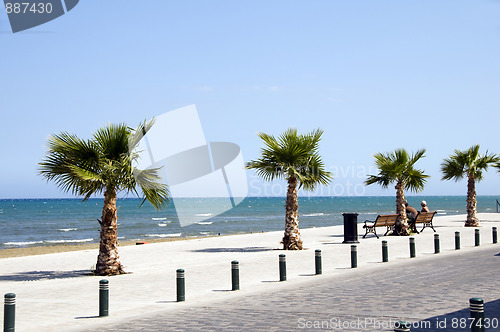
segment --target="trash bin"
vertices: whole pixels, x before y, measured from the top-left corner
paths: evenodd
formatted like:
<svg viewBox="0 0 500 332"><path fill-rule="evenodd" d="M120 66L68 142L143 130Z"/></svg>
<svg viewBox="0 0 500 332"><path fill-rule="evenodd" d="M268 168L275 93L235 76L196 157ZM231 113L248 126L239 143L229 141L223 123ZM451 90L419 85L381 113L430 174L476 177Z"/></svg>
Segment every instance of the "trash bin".
<svg viewBox="0 0 500 332"><path fill-rule="evenodd" d="M344 241L341 243L359 243L358 238L357 218L358 214L356 213L343 213L343 218L344 218L343 222L344 228Z"/></svg>

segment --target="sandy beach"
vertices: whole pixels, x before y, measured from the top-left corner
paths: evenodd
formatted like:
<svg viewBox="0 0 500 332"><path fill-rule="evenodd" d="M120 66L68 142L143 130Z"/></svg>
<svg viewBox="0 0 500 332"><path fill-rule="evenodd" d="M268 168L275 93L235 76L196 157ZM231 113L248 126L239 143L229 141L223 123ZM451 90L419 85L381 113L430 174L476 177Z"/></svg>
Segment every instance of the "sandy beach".
<svg viewBox="0 0 500 332"><path fill-rule="evenodd" d="M58 245L36 246L17 248L9 248L0 250L0 258L19 257L35 255L42 255L46 254L68 252L95 249L99 248L99 243L86 243L88 244L68 245ZM134 246L141 242L150 244L153 243L158 243L198 239L194 237L185 237L183 238L169 238L147 239L143 239L135 241L119 241L119 247L130 246ZM203 238L209 238L208 236Z"/></svg>
<svg viewBox="0 0 500 332"><path fill-rule="evenodd" d="M121 261L130 274L108 277L110 285L110 317L94 319L98 312L98 284L102 277L88 275L97 257L97 247L77 246L60 246L11 250L11 255L26 254L22 257L9 257L0 259L0 290L4 293L14 292L17 296L16 331L86 331L107 324L123 323L127 320L147 314L209 304L231 298L299 285L312 285L318 276L314 276L314 249L321 249L323 258L323 275L331 276L361 273L398 264L413 264L434 258L434 231L426 228L421 234L415 234L417 257L409 259L408 237L381 236L379 240L372 234L363 239L362 223L358 222L359 240L358 249L358 269L350 269L351 246L343 243L343 226L303 229L302 234L306 250L285 252L280 249L281 231L153 243L142 245L121 245L120 250ZM480 219L481 247L474 247L474 228L463 228L464 215L436 216L434 224L441 241L441 255L449 255L450 259L464 252L492 247L492 226L500 227L500 214L483 214L478 215ZM179 267L186 271L186 302L176 303L176 271ZM233 259L240 261L240 291L231 292L230 270ZM278 256L281 252L287 255L287 282L279 282ZM388 240L390 262L381 264L381 240ZM454 231L461 231L461 251L454 250Z"/></svg>

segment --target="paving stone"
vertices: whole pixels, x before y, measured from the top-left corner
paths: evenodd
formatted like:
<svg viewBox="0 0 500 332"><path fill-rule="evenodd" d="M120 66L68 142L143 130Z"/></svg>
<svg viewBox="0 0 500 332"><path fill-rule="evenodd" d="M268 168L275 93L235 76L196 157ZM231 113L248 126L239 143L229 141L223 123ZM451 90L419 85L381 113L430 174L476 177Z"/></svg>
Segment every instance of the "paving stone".
<svg viewBox="0 0 500 332"><path fill-rule="evenodd" d="M485 331L500 331L500 280L500 265L499 246L485 250L468 252L462 254L406 263L367 271L356 271L338 276L317 276L312 283L283 288L276 291L236 298L204 306L173 310L115 325L103 325L100 331L277 331L344 330L363 331L392 330L394 322L403 319L414 323L413 331L470 331L470 328L460 328L459 323L469 318L468 301L470 297L482 297L485 301L485 317L493 326Z"/></svg>

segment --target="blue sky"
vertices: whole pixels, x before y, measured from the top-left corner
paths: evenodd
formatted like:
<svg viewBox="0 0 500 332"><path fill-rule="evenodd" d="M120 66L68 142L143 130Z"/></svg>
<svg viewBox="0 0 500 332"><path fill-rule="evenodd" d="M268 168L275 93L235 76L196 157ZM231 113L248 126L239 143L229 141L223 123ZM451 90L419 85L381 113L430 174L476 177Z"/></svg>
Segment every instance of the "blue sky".
<svg viewBox="0 0 500 332"><path fill-rule="evenodd" d="M466 195L466 182L441 182L439 168L441 161L457 148L462 150L479 143L484 151L500 153L498 130L500 123L500 1L488 0L360 1L317 0L313 1L116 1L82 1L70 12L55 20L24 32L12 34L5 12L0 12L0 104L2 129L0 133L0 198L71 197L37 175L37 163L44 157L47 136L64 130L87 138L97 128L109 122L125 122L133 127L141 121L185 105L196 104L207 140L233 142L240 145L245 161L258 158L261 145L256 132L278 134L292 126L304 132L320 127L325 131L321 145L324 162L337 175L329 188L321 188L316 194L349 195L394 195L394 190L362 185L367 175L374 172L372 154L402 147L412 151L426 147L428 156L417 164L431 176L422 195ZM500 174L491 169L477 188L479 194L497 195L500 187ZM263 184L249 171L250 195L269 194L282 194L280 184Z"/></svg>

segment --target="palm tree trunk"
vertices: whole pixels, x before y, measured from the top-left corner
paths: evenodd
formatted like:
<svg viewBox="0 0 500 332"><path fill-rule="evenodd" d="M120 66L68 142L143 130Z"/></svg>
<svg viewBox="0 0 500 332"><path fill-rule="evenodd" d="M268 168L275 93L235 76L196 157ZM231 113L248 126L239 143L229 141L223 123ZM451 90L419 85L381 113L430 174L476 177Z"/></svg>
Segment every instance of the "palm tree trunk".
<svg viewBox="0 0 500 332"><path fill-rule="evenodd" d="M469 175L468 178L468 182L467 205L467 219L465 223L466 228L467 227L477 227L479 224L478 219L476 215L477 209L476 210L477 203L475 187L475 180L473 175Z"/></svg>
<svg viewBox="0 0 500 332"><path fill-rule="evenodd" d="M405 203L406 201L404 191L404 187L402 183L398 182L395 187L396 191L396 213L398 214L398 218L395 226L395 233L399 235L409 235L409 227L407 221L406 208Z"/></svg>
<svg viewBox="0 0 500 332"><path fill-rule="evenodd" d="M299 204L298 206L297 184L298 182L296 178L292 176L288 180L288 186L286 204L285 227L285 231L284 236L282 240L283 248L285 250L303 250L303 243L301 239L299 227L298 214Z"/></svg>
<svg viewBox="0 0 500 332"><path fill-rule="evenodd" d="M100 248L95 271L96 275L116 275L125 273L119 259L117 237L117 219L116 196L116 190L108 188L103 196L105 196L102 216L100 236Z"/></svg>

